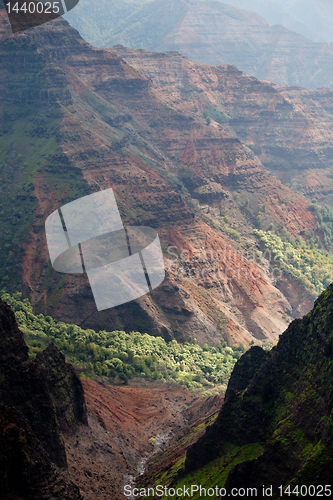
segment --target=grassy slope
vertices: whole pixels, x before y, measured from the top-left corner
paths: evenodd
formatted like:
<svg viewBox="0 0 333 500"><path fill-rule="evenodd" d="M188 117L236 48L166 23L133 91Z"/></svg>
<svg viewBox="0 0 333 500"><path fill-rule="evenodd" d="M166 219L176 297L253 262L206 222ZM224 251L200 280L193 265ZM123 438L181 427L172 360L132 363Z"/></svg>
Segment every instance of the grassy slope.
<svg viewBox="0 0 333 500"><path fill-rule="evenodd" d="M0 202L0 220L2 236L0 244L0 284L12 291L21 290L27 295L31 292L23 278L23 261L27 248L34 238L38 241L44 229L44 212L40 212L36 195L36 177L40 179L44 188L49 194L49 208L56 198L66 202L85 194L85 183L77 169L73 169L68 160L63 154L60 144L61 121L65 107L70 110L71 99L66 88L66 79L61 70L53 62L47 62L29 39L21 36L9 37L11 32L9 28L6 33L1 33L0 46ZM56 301L59 288L65 279L63 275L53 273L49 262L43 271L44 277L43 288L48 287L50 303ZM35 255L31 255L33 266L39 258L40 244L34 246ZM0 9L5 4L0 0ZM46 213L52 210L44 207Z"/></svg>
<svg viewBox="0 0 333 500"><path fill-rule="evenodd" d="M61 70L53 63L47 63L29 40L21 37L11 38L3 36L0 42L0 89L2 96L0 107L0 219L2 231L2 237L0 245L0 282L12 290L20 289L28 293L22 282L22 268L23 254L32 237L32 233L37 234L43 230L43 218L40 218L36 193L36 179L38 175L50 195L49 204L50 208L55 198L66 202L83 195L86 189L86 184L78 170L74 169L62 152L60 145L60 129L64 106L70 110L71 100L66 88L66 79ZM46 278L44 286L55 289L63 276L52 277L52 284ZM23 63L25 71L21 70Z"/></svg>
<svg viewBox="0 0 333 500"><path fill-rule="evenodd" d="M57 145L56 134L59 126L61 114L59 109L54 106L41 102L37 97L36 88L39 92L44 88L45 66L41 57L31 50L30 44L23 40L2 39L0 47L0 85L2 94L0 128L0 171L1 181L0 204L0 213L3 236L0 251L0 278L4 284L10 280L16 287L21 273L21 259L27 235L33 224L33 216L36 205L33 181L48 157L57 151ZM16 62L23 57L29 57L31 71L24 75L16 73Z"/></svg>
<svg viewBox="0 0 333 500"><path fill-rule="evenodd" d="M243 446L238 446L228 443L225 449L225 454L199 469L179 479L178 476L185 462L185 454L166 472L157 473L152 477L149 478L149 484L140 484L140 488L146 488L148 495L144 497L148 499L158 498L148 494L148 488L155 488L159 485L166 487L178 489L179 488L187 488L191 485L199 485L204 489L215 488L217 486L222 489L230 471L237 464L247 460L256 459L263 451L263 446L259 443L251 444ZM195 491L191 498L198 500L202 498L207 498L207 495L203 496L199 491ZM169 496L159 496L162 500L173 499L178 499L177 495L173 497Z"/></svg>

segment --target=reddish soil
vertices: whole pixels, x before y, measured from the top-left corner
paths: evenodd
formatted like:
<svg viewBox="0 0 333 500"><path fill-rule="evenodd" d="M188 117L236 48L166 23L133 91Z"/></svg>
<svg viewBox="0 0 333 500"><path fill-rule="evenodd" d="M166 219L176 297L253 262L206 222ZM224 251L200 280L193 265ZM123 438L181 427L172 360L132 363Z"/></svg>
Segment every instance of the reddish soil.
<svg viewBox="0 0 333 500"><path fill-rule="evenodd" d="M38 231L38 225L41 219L46 219L46 217L59 207L59 202L64 194L64 192L58 193L48 185L44 180L42 174L38 173L34 180L34 192L37 202L35 213L34 224L29 233L27 239L28 241L25 246L25 255L22 266L22 278L23 282L31 292L30 298L32 303L41 298L46 302L47 296L46 291L40 292L40 287L36 285L36 281L45 270L45 266L49 259L49 255L46 242L45 232Z"/></svg>
<svg viewBox="0 0 333 500"><path fill-rule="evenodd" d="M71 479L80 487L84 500L116 500L124 498L123 486L144 471L146 461L169 443L172 438L181 434L196 422L204 422L209 416L220 408L223 398L219 396L204 398L172 383L153 388L117 387L106 386L91 380L82 380L87 404L89 428L82 426L75 436L65 436L67 457ZM148 443L150 438L156 438L156 445Z"/></svg>

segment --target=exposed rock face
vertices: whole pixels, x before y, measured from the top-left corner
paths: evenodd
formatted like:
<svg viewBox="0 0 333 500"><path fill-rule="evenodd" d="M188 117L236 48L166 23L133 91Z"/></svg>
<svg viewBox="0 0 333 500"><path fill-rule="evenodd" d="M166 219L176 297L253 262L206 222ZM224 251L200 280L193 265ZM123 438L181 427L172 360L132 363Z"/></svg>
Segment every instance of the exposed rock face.
<svg viewBox="0 0 333 500"><path fill-rule="evenodd" d="M50 344L46 349L37 355L36 362L43 369L56 411L61 430L65 432L68 431L74 432L79 423L87 424L87 412L83 389L81 381L72 365L65 362L65 357L54 344Z"/></svg>
<svg viewBox="0 0 333 500"><path fill-rule="evenodd" d="M26 418L23 417L22 413L14 408L0 404L0 498L22 500L48 500L53 497L63 500L78 500L82 498L77 487L67 480L63 474L55 467L31 428Z"/></svg>
<svg viewBox="0 0 333 500"><path fill-rule="evenodd" d="M264 138L281 137L291 151L286 167L303 168L304 155L297 160L302 147L309 152L318 145L314 138L326 143L317 168L328 169L330 149L333 145L328 108L329 94L323 105L315 100L317 94L294 90L287 102L282 92L290 92L247 76L230 66L217 68L192 62L178 54L154 54L117 47L115 52L91 49L63 19L14 36L9 34L6 13L1 9L1 64L0 85L4 103L1 141L2 182L0 200L3 205L4 243L0 250L0 259L5 263L0 272L0 278L15 290L21 290L29 296L36 310L85 328L137 330L180 340L193 336L201 343L218 344L223 336L234 343L249 343L254 339L275 341L287 325L285 317L293 312L287 300L257 263L248 261L237 253L237 244L199 217L193 206L193 199L206 198L211 206L232 205L234 196L244 201L249 198L249 208L236 209L232 215L234 227L240 227L249 240L249 245L255 245L251 231L261 207L266 204L267 222L282 223L295 237L304 231L315 230L317 222L305 198L288 189L267 172L251 151L243 146L244 123L248 120L249 130L244 143L263 150L263 157L269 157ZM87 194L109 187L113 189L125 224L153 226L158 230L164 251L170 244L177 249L177 262L165 251L168 280L151 294L129 304L98 313L86 275L62 275L52 270L45 240L44 221L50 213L64 204ZM194 254L214 253L213 262L198 265L193 271L191 262ZM208 108L213 122L208 127L204 115ZM282 162L283 152L280 147L274 155ZM183 264L178 257L184 251L188 257ZM306 142L302 140L305 128L308 132ZM303 118L309 112L312 119ZM215 258L222 249L222 257Z"/></svg>
<svg viewBox="0 0 333 500"><path fill-rule="evenodd" d="M233 397L237 393L245 390L248 385L261 366L269 358L269 354L258 346L254 346L242 356L241 360L237 362L234 368L231 376L229 380L227 390L225 396L225 400Z"/></svg>
<svg viewBox="0 0 333 500"><path fill-rule="evenodd" d="M188 452L186 462L186 471L192 471L219 456L223 457L227 442L242 446L260 442L263 446L263 453L254 460L241 462L232 469L225 484L225 488L257 486L262 492L262 484L272 484L275 488L274 499L278 494L277 486L291 484L329 484L332 477L332 471L328 464L333 460L333 445L331 428L333 383L332 368L332 338L331 327L333 316L333 286L331 285L316 302L313 311L300 320L295 320L281 337L277 346L258 363L259 368L254 377L252 369L258 359L258 349L249 351L239 361L231 378L228 396L215 423L207 429L206 433ZM235 383L234 377L249 381L248 385Z"/></svg>
<svg viewBox="0 0 333 500"><path fill-rule="evenodd" d="M0 394L0 400L2 404L14 407L25 416L34 432L53 462L62 467L66 467L66 456L63 442L60 436L60 429L55 410L43 370L35 363L29 359L27 346L24 341L22 332L18 329L13 312L5 302L0 301L0 371L1 375Z"/></svg>
<svg viewBox="0 0 333 500"><path fill-rule="evenodd" d="M142 50L132 50L118 46L111 49L142 74L153 81L159 92L164 94L170 105L175 104L193 117L206 111L215 122L215 139L210 129L204 134L192 131L188 143L180 151L181 163L187 165L192 175L189 180L196 187L202 184L202 163L205 169L206 179L210 176L225 187L233 183L247 190L264 194L268 203L273 205L270 209L283 221L290 232L302 230L300 226L296 229L297 210L290 205L290 194L286 191L282 194L275 180L247 161L242 169L241 157L237 156L236 169L232 160L232 153L235 149L235 136L258 156L265 168L276 173L280 180L294 191L304 194L310 199L316 195L320 201L333 203L333 184L329 173L332 160L332 91L327 89L312 91L300 88L280 87L268 82L261 82L242 73L232 66L215 67L197 64L178 54L157 54ZM169 131L168 141L174 152L176 144L182 142ZM295 202L299 210L304 202L298 196ZM218 129L228 132L229 137L225 138ZM282 198L288 199L286 211ZM221 150L224 154L224 159L217 157ZM279 199L274 207L273 199L276 195ZM213 169L219 159L219 169ZM284 217L289 213L289 221ZM206 162L207 156L211 162Z"/></svg>
<svg viewBox="0 0 333 500"><path fill-rule="evenodd" d="M63 372L56 374L56 362L63 357L54 346L50 347L45 354L41 354L40 361L46 367L46 371L40 366L29 359L22 333L18 328L12 311L5 302L0 301L0 498L10 498L11 494L17 494L18 498L49 499L52 495L57 498L72 500L81 498L77 487L68 482L57 467L66 468L67 464L64 442L60 432L74 427L74 419L79 415L81 421L86 422L82 387L78 378L72 370L63 363ZM47 361L52 353L54 357L53 366L47 368ZM51 382L55 385L50 389L47 381Z"/></svg>

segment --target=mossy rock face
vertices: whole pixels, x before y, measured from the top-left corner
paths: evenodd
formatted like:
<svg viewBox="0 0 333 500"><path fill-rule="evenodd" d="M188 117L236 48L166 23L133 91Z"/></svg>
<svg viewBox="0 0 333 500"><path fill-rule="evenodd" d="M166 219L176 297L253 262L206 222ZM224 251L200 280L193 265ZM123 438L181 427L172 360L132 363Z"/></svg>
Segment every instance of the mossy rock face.
<svg viewBox="0 0 333 500"><path fill-rule="evenodd" d="M226 401L230 397L231 397L238 392L245 390L247 386L257 372L261 366L269 357L269 353L258 346L254 346L241 357L236 364L231 375L225 397Z"/></svg>
<svg viewBox="0 0 333 500"><path fill-rule="evenodd" d="M269 358L269 353L256 345L248 351L237 361L228 384L223 408L218 417L219 423L207 428L205 436L195 444L188 450L186 462L186 471L194 470L200 466L205 464L213 458L216 458L222 454L225 447L221 439L221 429L223 429L225 442L231 441L236 444L243 444L246 442L256 442L258 435L256 429L253 435L247 439L245 437L245 426L252 430L252 427L247 425L246 419L242 419L239 423L243 430L237 428L234 433L230 430L233 428L233 421L237 422L237 415L235 411L235 404L238 399L237 394L245 390L248 385L263 364Z"/></svg>
<svg viewBox="0 0 333 500"><path fill-rule="evenodd" d="M67 466L64 444L61 437L55 409L43 371L28 357L28 349L24 341L22 332L18 329L13 312L7 304L1 300L0 305L0 403L16 408L25 416L34 432L52 461L62 468Z"/></svg>
<svg viewBox="0 0 333 500"><path fill-rule="evenodd" d="M84 397L84 393L81 381L71 364L65 362L65 357L54 344L50 344L45 350L37 354L36 363L42 367L46 378L57 413L57 417L62 431L74 431L79 422L87 425L87 410Z"/></svg>
<svg viewBox="0 0 333 500"><path fill-rule="evenodd" d="M66 478L64 474L55 467L31 428L27 420L18 409L0 404L0 497L4 499L14 498L18 500L30 498L37 500L46 500L52 498L60 498L64 500L78 500L82 498L79 489Z"/></svg>
<svg viewBox="0 0 333 500"><path fill-rule="evenodd" d="M54 345L50 345L46 351L38 356L39 364L29 359L27 346L15 320L14 314L9 305L0 299L0 479L0 498L33 498L37 500L44 500L54 497L66 500L73 500L81 498L78 488L69 482L56 466L66 470L67 464L65 449L61 431L69 432L74 431L78 423L87 423L86 410L81 383L72 366L66 363L62 354Z"/></svg>
<svg viewBox="0 0 333 500"><path fill-rule="evenodd" d="M226 452L228 443L241 446L259 442L263 445L263 454L257 458L239 463L231 470L225 483L226 487L257 487L262 489L262 484L271 484L276 487L282 484L322 484L324 480L328 485L332 477L332 471L328 464L332 463L333 453L333 351L332 347L333 301L333 284L316 301L313 311L300 319L293 322L280 338L278 345L269 353L253 348L241 357L235 367L228 386L225 402L215 423L207 429L205 435L188 450L185 466L185 472L189 473L205 466L218 457L223 457Z"/></svg>

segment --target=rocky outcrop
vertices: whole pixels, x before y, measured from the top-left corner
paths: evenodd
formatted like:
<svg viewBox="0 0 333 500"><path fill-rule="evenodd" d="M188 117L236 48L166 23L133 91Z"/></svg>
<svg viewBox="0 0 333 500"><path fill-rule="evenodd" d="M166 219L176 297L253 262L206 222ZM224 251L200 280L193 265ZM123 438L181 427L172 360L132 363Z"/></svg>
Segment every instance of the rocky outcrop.
<svg viewBox="0 0 333 500"><path fill-rule="evenodd" d="M79 423L87 425L87 412L83 389L81 381L75 370L71 364L65 362L65 357L54 344L50 344L45 350L39 353L36 358L36 363L42 367L51 395L56 411L61 430L64 432L70 431L74 433Z"/></svg>
<svg viewBox="0 0 333 500"><path fill-rule="evenodd" d="M333 316L333 284L316 301L313 311L300 320L295 320L281 337L277 346L269 354L260 356L258 348L250 351L239 360L230 381L229 393L215 423L207 430L205 434L188 452L185 467L186 471L193 471L217 457L222 457L226 452L228 442L240 447L260 443L263 447L263 451L255 460L243 460L232 468L225 483L225 488L242 487L258 487L262 492L262 484L270 484L275 488L273 498L278 498L278 486L290 484L296 486L302 484L312 485L329 484L332 478L332 471L327 465L333 459L333 444L331 431L333 382L332 369L332 336L331 327ZM253 377L251 365L255 369L256 357L258 370ZM235 384L234 377L243 379L240 384ZM248 385L242 383L249 379Z"/></svg>
<svg viewBox="0 0 333 500"><path fill-rule="evenodd" d="M28 350L23 338L23 334L18 328L13 312L7 304L1 301L0 308L0 402L5 405L13 407L21 412L30 424L32 430L53 462L59 466L66 467L66 456L63 441L60 435L60 430L54 406L43 370L35 363L29 359Z"/></svg>
<svg viewBox="0 0 333 500"><path fill-rule="evenodd" d="M63 500L78 500L82 499L78 488L66 478L52 462L30 426L28 421L21 412L12 407L0 404L0 499L33 500L48 500L53 497Z"/></svg>
<svg viewBox="0 0 333 500"><path fill-rule="evenodd" d="M227 390L225 396L225 400L233 397L238 392L244 391L261 366L269 358L269 353L257 346L254 346L242 356L240 360L236 364L229 380Z"/></svg>
<svg viewBox="0 0 333 500"><path fill-rule="evenodd" d="M54 346L49 347L47 351L39 357L40 365L30 360L28 354L28 349L24 341L22 332L18 328L13 312L5 302L0 301L0 498L13 498L9 495L17 495L17 498L42 500L52 497L69 500L81 498L78 488L67 480L61 469L66 469L67 463L64 443L61 431L72 431L76 420L86 423L85 408L81 383L73 369L64 363L62 356ZM49 367L50 357L54 357Z"/></svg>

